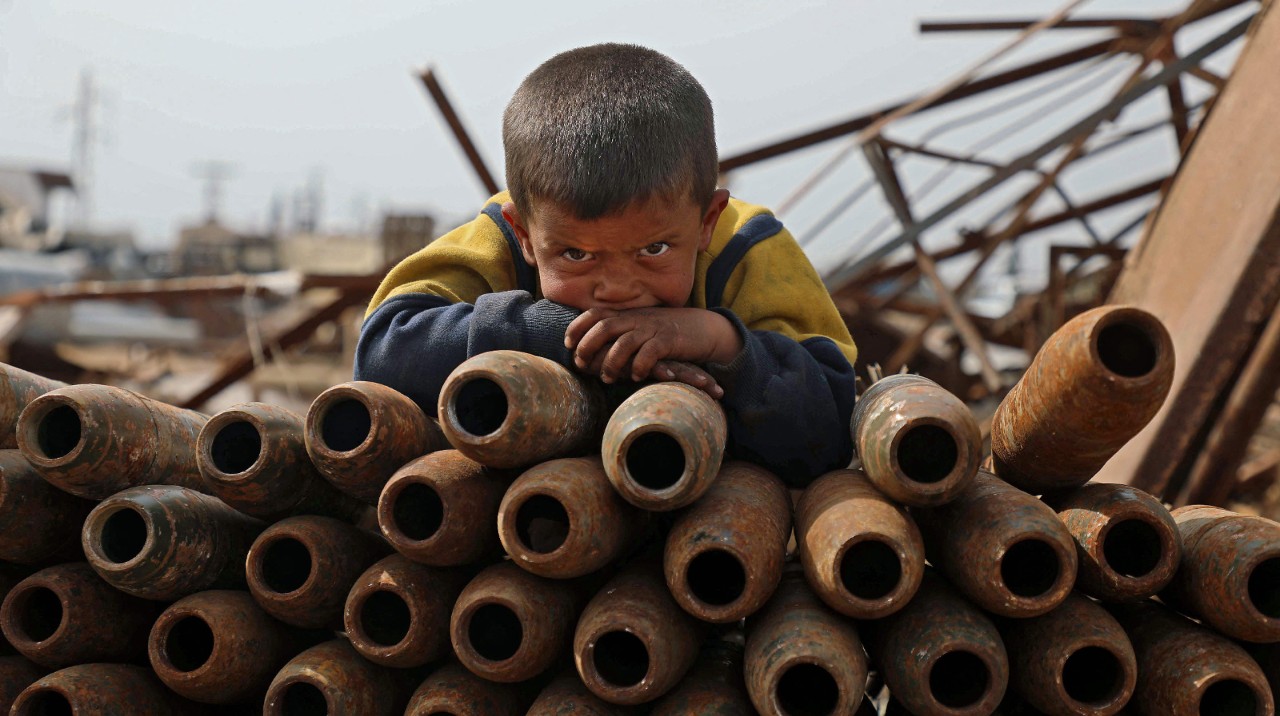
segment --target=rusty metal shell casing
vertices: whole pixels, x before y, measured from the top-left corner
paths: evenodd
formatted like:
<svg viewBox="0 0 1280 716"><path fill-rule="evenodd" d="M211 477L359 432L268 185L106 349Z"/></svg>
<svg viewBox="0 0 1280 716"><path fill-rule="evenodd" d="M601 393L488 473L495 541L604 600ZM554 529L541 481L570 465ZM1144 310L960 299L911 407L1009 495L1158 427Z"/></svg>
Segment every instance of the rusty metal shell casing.
<svg viewBox="0 0 1280 716"><path fill-rule="evenodd" d="M1091 483L1071 490L1046 494L1042 499L1056 511L1075 541L1078 558L1077 589L1104 601L1135 601L1150 597L1162 590L1172 579L1181 560L1182 544L1174 519L1160 502L1142 490L1125 485L1104 483Z"/></svg>
<svg viewBox="0 0 1280 716"><path fill-rule="evenodd" d="M0 628L11 645L30 660L51 669L92 662L141 662L145 656L147 635L160 610L159 605L123 593L106 584L87 563L74 562L43 569L18 583L5 598L0 610Z"/></svg>
<svg viewBox="0 0 1280 716"><path fill-rule="evenodd" d="M82 544L87 560L103 579L121 591L147 599L171 600L205 589L244 587L245 583L245 558L251 544L265 526L261 521L238 512L216 498L183 487L152 485L127 489L103 501L90 512L82 531Z"/></svg>
<svg viewBox="0 0 1280 716"><path fill-rule="evenodd" d="M946 503L962 492L977 472L982 455L982 436L972 413L962 401L929 379L917 375L899 374L887 376L876 382L859 397L851 423L854 444L866 475L881 492L901 503L914 506L931 506Z"/></svg>
<svg viewBox="0 0 1280 716"><path fill-rule="evenodd" d="M883 620L868 624L872 657L881 667L885 681L896 700L918 716L973 716L992 713L1005 694L1009 676L1009 661L1005 647L995 627L984 614L951 589L939 575L927 571L916 596L902 609Z"/></svg>
<svg viewBox="0 0 1280 716"><path fill-rule="evenodd" d="M436 566L462 566L502 552L495 525L501 499L515 474L481 465L456 450L448 449L434 452L411 461L396 472L385 486L378 501L377 518L382 534L393 548L416 562Z"/></svg>
<svg viewBox="0 0 1280 716"><path fill-rule="evenodd" d="M762 607L773 593L781 577L792 522L790 497L781 480L766 470L744 461L732 461L724 464L714 483L702 498L678 516L668 535L664 552L664 572L667 585L676 601L685 611L702 620L717 623L728 623L742 619Z"/></svg>
<svg viewBox="0 0 1280 716"><path fill-rule="evenodd" d="M620 497L610 484L599 457L553 459L529 469L511 484L501 501L497 516L498 533L503 547L517 566L540 576L563 579L582 576L597 570L618 558L636 539L644 523L644 514Z"/></svg>
<svg viewBox="0 0 1280 716"><path fill-rule="evenodd" d="M270 618L245 591L212 590L188 596L169 606L156 621L150 633L148 653L152 668L166 686L188 699L208 704L230 704L262 695L279 669L306 644L300 633Z"/></svg>
<svg viewBox="0 0 1280 716"><path fill-rule="evenodd" d="M441 427L450 444L473 460L495 468L519 468L558 457L580 455L592 451L598 442L605 415L603 392L595 385L551 360L516 351L498 350L477 355L462 363L448 376L440 392L438 410Z"/></svg>
<svg viewBox="0 0 1280 716"><path fill-rule="evenodd" d="M376 504L382 488L394 472L414 458L448 447L436 421L425 414L414 401L391 388L374 382L354 381L334 386L321 393L310 405L305 422L305 445L313 463L322 475L341 491L368 504Z"/></svg>
<svg viewBox="0 0 1280 716"><path fill-rule="evenodd" d="M629 502L643 509L654 511L669 511L691 504L709 489L720 469L727 437L727 423L723 410L717 402L698 389L672 382L645 386L626 399L614 412L606 426L602 443L602 453L605 469L616 490Z"/></svg>
<svg viewBox="0 0 1280 716"><path fill-rule="evenodd" d="M933 508L924 508L913 511L924 536L930 562L938 566L958 590L984 609L1001 616L1024 618L1043 614L1061 603L1071 590L1077 571L1076 548L1070 534L1051 508L1035 498L988 473L980 471L971 485L951 503Z"/></svg>
<svg viewBox="0 0 1280 716"><path fill-rule="evenodd" d="M17 449L2 449L0 453L0 560L29 564L44 562L60 558L79 559L82 555L79 544L80 532L85 518L94 505L92 501L76 497L56 488L41 477Z"/></svg>
<svg viewBox="0 0 1280 716"><path fill-rule="evenodd" d="M692 670L673 691L664 696L650 712L651 716L749 716L755 713L747 693L743 673L743 647L741 634L737 634L728 639L715 639L704 645L700 656Z"/></svg>
<svg viewBox="0 0 1280 716"><path fill-rule="evenodd" d="M344 604L352 585L367 568L390 552L388 546L376 535L332 518L314 515L302 515L283 520L272 525L261 533L250 548L246 560L246 576L251 596L265 612L285 623L306 628L342 628Z"/></svg>
<svg viewBox="0 0 1280 716"><path fill-rule="evenodd" d="M1262 670L1243 648L1227 639L1151 601L1136 603L1109 604L1109 609L1128 633L1136 655L1138 674L1134 695L1128 708L1144 716L1206 716L1210 714L1255 714L1259 716L1272 716L1274 712L1273 696Z"/></svg>
<svg viewBox="0 0 1280 716"><path fill-rule="evenodd" d="M303 714L347 714L365 716L397 716L402 713L403 706L391 671L362 658L346 639L334 639L310 648L294 657L276 674L269 687L263 707L263 716L295 716Z"/></svg>
<svg viewBox="0 0 1280 716"><path fill-rule="evenodd" d="M268 520L276 520L295 514L318 514L354 522L359 516L364 504L338 490L319 474L306 451L304 419L298 414L280 407L262 403L243 403L215 414L200 432L197 443L197 460L207 491L245 514Z"/></svg>
<svg viewBox="0 0 1280 716"><path fill-rule="evenodd" d="M1073 594L1054 610L1035 618L1006 620L1000 627L1011 665L1010 684L1028 703L1049 716L1111 716L1121 710L1133 695L1137 676L1137 666L1132 645L1119 623L1100 606L1084 597Z"/></svg>
<svg viewBox="0 0 1280 716"><path fill-rule="evenodd" d="M0 713L8 714L14 701L20 693L46 673L47 669L41 667L20 656L2 656L0 660Z"/></svg>
<svg viewBox="0 0 1280 716"><path fill-rule="evenodd" d="M405 716L523 716L525 700L513 686L495 683L478 677L457 664L449 664L435 671L423 681L411 697Z"/></svg>
<svg viewBox="0 0 1280 716"><path fill-rule="evenodd" d="M835 610L848 616L865 619L881 618L898 610L908 602L918 588L924 571L925 549L919 530L910 514L875 489L864 473L854 470L838 470L819 477L801 495L796 506L795 529L798 551L809 583L818 597Z"/></svg>
<svg viewBox="0 0 1280 716"><path fill-rule="evenodd" d="M551 682L540 694L527 712L525 716L623 716L631 711L602 700L588 690L582 682L573 675L559 677Z"/></svg>
<svg viewBox="0 0 1280 716"><path fill-rule="evenodd" d="M69 667L40 678L19 694L10 712L12 716L49 716L54 714L106 716L185 716L191 713L186 703L170 693L150 670L140 666L106 663L88 663Z"/></svg>
<svg viewBox="0 0 1280 716"><path fill-rule="evenodd" d="M450 621L450 636L454 652L460 663L472 672L491 681L510 683L532 678L554 666L570 645L581 602L576 585L530 574L507 561L486 568L468 583L454 605Z"/></svg>
<svg viewBox="0 0 1280 716"><path fill-rule="evenodd" d="M16 428L21 411L31 402L44 393L66 387L65 383L40 376L0 362L0 449L12 449L17 447Z"/></svg>
<svg viewBox="0 0 1280 716"><path fill-rule="evenodd" d="M398 668L416 667L442 658L448 653L450 613L465 581L462 575L454 571L418 564L397 553L372 564L356 581L349 593L344 610L345 630L354 648L365 658L380 665Z"/></svg>
<svg viewBox="0 0 1280 716"><path fill-rule="evenodd" d="M770 604L749 624L744 655L746 688L757 711L768 716L785 716L804 713L825 714L852 714L863 699L868 667L866 655L853 623L829 609L809 590L799 569L788 570Z"/></svg>
<svg viewBox="0 0 1280 716"><path fill-rule="evenodd" d="M691 667L697 656L701 629L676 603L665 586L660 565L642 561L629 567L609 581L588 603L577 623L573 644L575 666L583 682L592 693L609 703L631 705L652 701L672 689Z"/></svg>
<svg viewBox="0 0 1280 716"><path fill-rule="evenodd" d="M1172 513L1182 539L1183 555L1176 575L1160 598L1180 611L1204 621L1225 635L1248 642L1280 642L1280 525L1264 518L1237 514L1215 507L1196 505L1178 508Z"/></svg>
<svg viewBox="0 0 1280 716"><path fill-rule="evenodd" d="M1085 484L1128 441L1146 426L1163 404L1172 383L1174 368L1173 344L1163 324L1154 315L1132 306L1101 306L1076 316L1053 333L1041 348L1026 372L1000 403L992 420L991 446L996 474L1011 484L1034 494Z"/></svg>
<svg viewBox="0 0 1280 716"><path fill-rule="evenodd" d="M208 418L204 414L167 405L122 388L88 384L56 389L35 399L22 411L17 428L17 443L24 456L50 483L67 492L84 498L100 500L129 487L150 484L178 485L204 491L205 487L197 465L195 445L200 431Z"/></svg>

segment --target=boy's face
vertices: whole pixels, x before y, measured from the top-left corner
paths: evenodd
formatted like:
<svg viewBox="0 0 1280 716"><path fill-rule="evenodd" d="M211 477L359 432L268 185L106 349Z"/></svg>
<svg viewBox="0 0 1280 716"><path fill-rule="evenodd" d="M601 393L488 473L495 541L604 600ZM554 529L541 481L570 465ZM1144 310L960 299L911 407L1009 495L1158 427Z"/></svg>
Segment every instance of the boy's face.
<svg viewBox="0 0 1280 716"><path fill-rule="evenodd" d="M513 227L525 260L537 269L544 298L584 311L594 308L621 309L685 306L692 292L698 253L709 246L716 222L728 202L728 190L717 190L706 212L686 195L672 201L658 196L634 203L618 214L587 220L576 218L572 213L550 202L535 202L531 208L532 216L521 216L510 201L502 207L504 216Z"/></svg>

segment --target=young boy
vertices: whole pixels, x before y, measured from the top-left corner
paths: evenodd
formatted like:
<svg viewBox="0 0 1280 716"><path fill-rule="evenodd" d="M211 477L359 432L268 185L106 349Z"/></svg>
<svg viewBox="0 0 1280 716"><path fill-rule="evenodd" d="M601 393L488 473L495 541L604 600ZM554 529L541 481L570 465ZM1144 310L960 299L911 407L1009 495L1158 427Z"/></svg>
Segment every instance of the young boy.
<svg viewBox="0 0 1280 716"><path fill-rule="evenodd" d="M411 397L431 416L445 377L467 358L489 350L510 349L540 355L607 382L677 379L720 399L728 417L729 454L767 466L791 485L802 486L826 471L846 466L853 455L849 424L855 398L853 362L857 351L823 284L791 235L767 210L735 200L717 187L717 154L711 104L702 86L682 67L661 53L631 45L605 44L567 51L546 61L523 81L504 112L503 135L509 191L493 197L477 218L445 235L390 270L371 302L356 351L355 378L383 383Z"/></svg>

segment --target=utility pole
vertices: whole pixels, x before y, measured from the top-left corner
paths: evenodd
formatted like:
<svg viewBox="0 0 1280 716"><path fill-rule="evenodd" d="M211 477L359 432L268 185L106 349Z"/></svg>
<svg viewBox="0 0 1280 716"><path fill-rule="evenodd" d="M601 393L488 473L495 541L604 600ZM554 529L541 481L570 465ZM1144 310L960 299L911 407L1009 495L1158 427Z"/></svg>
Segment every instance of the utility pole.
<svg viewBox="0 0 1280 716"><path fill-rule="evenodd" d="M76 205L75 221L78 226L87 228L92 218L94 151L98 138L98 109L101 99L90 70L86 68L81 71L76 98L71 110L74 129L72 152L72 166L75 177Z"/></svg>
<svg viewBox="0 0 1280 716"><path fill-rule="evenodd" d="M217 223L221 208L223 183L234 176L234 166L230 163L214 160L206 160L192 165L191 173L204 181L205 223L210 224Z"/></svg>

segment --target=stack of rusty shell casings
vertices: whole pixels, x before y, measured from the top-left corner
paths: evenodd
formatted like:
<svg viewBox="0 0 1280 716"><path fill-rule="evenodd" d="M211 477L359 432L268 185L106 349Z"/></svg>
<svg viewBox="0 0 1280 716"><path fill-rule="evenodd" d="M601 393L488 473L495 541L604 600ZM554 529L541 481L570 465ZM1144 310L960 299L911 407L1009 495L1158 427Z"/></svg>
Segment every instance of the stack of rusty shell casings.
<svg viewBox="0 0 1280 716"><path fill-rule="evenodd" d="M168 691L151 670L140 666L109 663L88 663L73 666L54 672L37 680L19 694L15 700L10 713L14 716L48 716L54 714L93 714L97 716L183 716L200 713L199 708Z"/></svg>
<svg viewBox="0 0 1280 716"><path fill-rule="evenodd" d="M854 446L866 474L878 490L900 503L915 506L933 506L949 502L962 492L975 476L981 459L982 437L972 413L959 399L932 381L918 375L900 374L888 376L874 383L858 400L852 420Z"/></svg>
<svg viewBox="0 0 1280 716"><path fill-rule="evenodd" d="M293 658L276 674L269 687L262 710L263 716L293 716L301 714L358 714L362 716L390 716L403 713L405 700L391 670L368 661L361 657L346 639L334 639L307 649Z"/></svg>
<svg viewBox="0 0 1280 716"><path fill-rule="evenodd" d="M339 490L368 504L375 504L383 487L396 470L413 459L448 446L439 425L408 397L386 386L364 381L355 381L328 388L312 402L305 420L305 447L315 467Z"/></svg>
<svg viewBox="0 0 1280 716"><path fill-rule="evenodd" d="M399 668L417 667L443 658L449 650L449 627L451 610L465 582L465 576L457 571L414 563L400 554L393 554L373 564L359 576L349 592L344 610L345 631L352 645L366 660L385 666Z"/></svg>
<svg viewBox="0 0 1280 716"><path fill-rule="evenodd" d="M751 714L753 710L744 679L744 642L741 633L731 633L722 638L712 638L704 644L698 660L688 675L680 682L679 686L655 704L650 716L693 716L698 714L743 715Z"/></svg>
<svg viewBox="0 0 1280 716"><path fill-rule="evenodd" d="M0 713L8 714L14 701L20 693L42 676L46 674L48 670L33 663L22 656L0 656Z"/></svg>
<svg viewBox="0 0 1280 716"><path fill-rule="evenodd" d="M195 411L180 409L121 388L89 384L64 387L44 394L29 403L19 418L17 434L18 449L46 480L65 492L99 501L130 486L157 484L179 485L202 491L205 487L196 462L196 441L208 417Z"/></svg>
<svg viewBox="0 0 1280 716"><path fill-rule="evenodd" d="M1051 335L1017 384L1000 403L992 421L991 447L996 475L1033 495L1084 484L1130 439L1142 429L1160 409L1172 384L1174 365L1173 343L1163 324L1150 313L1130 306L1102 306L1074 317Z"/></svg>
<svg viewBox="0 0 1280 716"><path fill-rule="evenodd" d="M80 533L85 519L94 505L93 501L77 497L56 488L41 477L17 449L0 449L0 560L26 564L46 563L58 559L72 560L81 558Z"/></svg>
<svg viewBox="0 0 1280 716"><path fill-rule="evenodd" d="M436 670L413 692L404 716L474 715L479 716L523 716L527 702L518 688L512 685L496 683L479 677L457 664L450 664Z"/></svg>
<svg viewBox="0 0 1280 716"><path fill-rule="evenodd" d="M11 449L17 447L16 428L22 410L31 402L45 393L61 388L66 387L65 383L40 376L0 362L0 449Z"/></svg>
<svg viewBox="0 0 1280 716"><path fill-rule="evenodd" d="M583 378L551 360L515 351L499 350L480 354L463 362L447 377L439 395L438 410L440 425L450 444L469 458L491 467L502 468L524 467L557 457L582 455L593 450L598 443L606 411L603 393L598 384Z"/></svg>
<svg viewBox="0 0 1280 716"><path fill-rule="evenodd" d="M543 689L527 712L525 716L623 716L631 712L617 705L606 702L593 693L574 675L566 675L556 679Z"/></svg>

